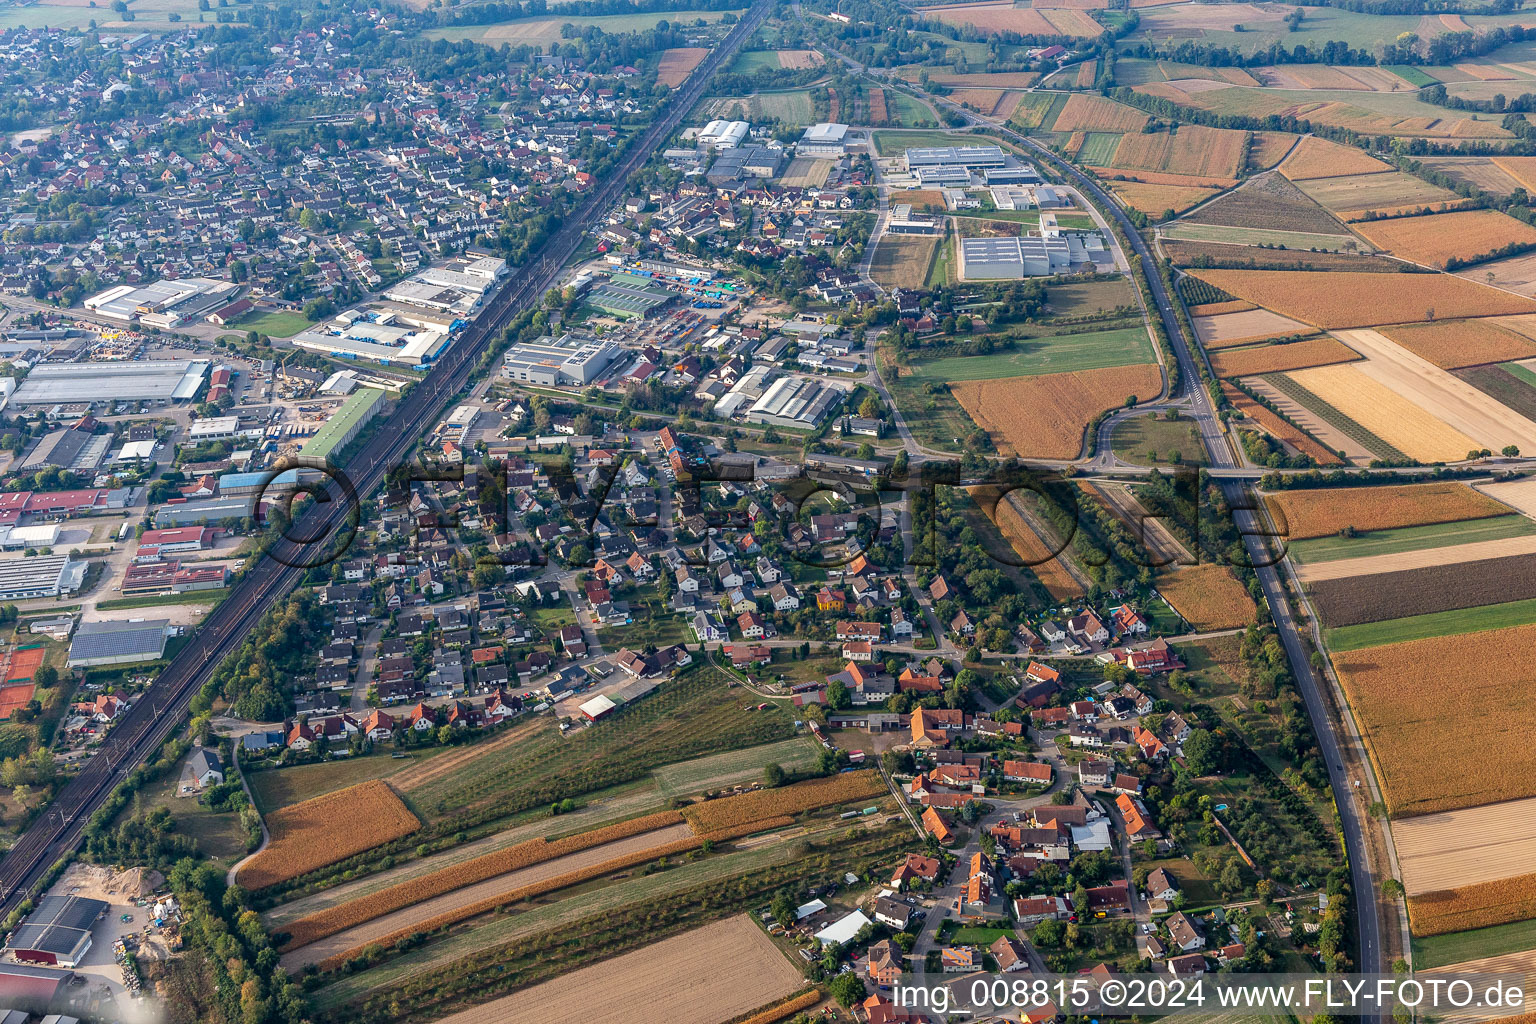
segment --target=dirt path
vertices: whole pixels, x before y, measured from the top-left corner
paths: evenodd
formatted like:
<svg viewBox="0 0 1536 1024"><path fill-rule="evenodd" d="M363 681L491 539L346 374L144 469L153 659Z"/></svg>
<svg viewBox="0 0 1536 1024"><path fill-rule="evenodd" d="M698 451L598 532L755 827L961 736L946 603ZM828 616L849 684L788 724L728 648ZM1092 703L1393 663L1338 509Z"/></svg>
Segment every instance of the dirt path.
<svg viewBox="0 0 1536 1024"><path fill-rule="evenodd" d="M1367 357L1365 362L1353 364L1362 373L1394 391L1484 446L1496 451L1512 443L1528 451L1536 451L1536 423L1520 415L1453 375L1392 342L1374 329L1335 331L1340 339Z"/></svg>
<svg viewBox="0 0 1536 1024"><path fill-rule="evenodd" d="M1336 560L1296 566L1296 574L1303 583L1341 579L1362 575L1455 564L1505 556L1536 553L1536 536L1523 536L1389 554Z"/></svg>
<svg viewBox="0 0 1536 1024"><path fill-rule="evenodd" d="M742 1015L791 994L804 985L804 979L746 914L690 931L514 994L440 1019L439 1024L501 1024L512 1019L524 1024L716 1024ZM701 969L712 962L721 969Z"/></svg>
<svg viewBox="0 0 1536 1024"><path fill-rule="evenodd" d="M1394 821L1392 830L1402 872L1402 880L1409 896L1511 877L1528 872L1536 862L1536 798L1530 798Z"/></svg>
<svg viewBox="0 0 1536 1024"><path fill-rule="evenodd" d="M421 902L415 905L336 934L285 955L281 962L292 974L304 967L452 910L538 882L630 854L639 852L692 836L693 832L685 823L610 843L489 879Z"/></svg>

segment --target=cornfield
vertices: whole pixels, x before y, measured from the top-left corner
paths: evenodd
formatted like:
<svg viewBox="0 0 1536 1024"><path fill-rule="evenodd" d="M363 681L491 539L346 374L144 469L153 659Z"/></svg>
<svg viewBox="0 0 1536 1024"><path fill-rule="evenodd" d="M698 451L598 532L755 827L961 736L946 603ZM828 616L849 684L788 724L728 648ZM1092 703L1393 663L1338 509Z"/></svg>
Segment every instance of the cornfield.
<svg viewBox="0 0 1536 1024"><path fill-rule="evenodd" d="M1157 398L1164 389L1160 366L1151 363L1124 366L986 381L970 381L951 384L951 392L976 423L990 434L1001 452L1027 457L1073 459L1082 454L1086 425L1100 414L1125 404L1130 397L1143 401Z"/></svg>
<svg viewBox="0 0 1536 1024"><path fill-rule="evenodd" d="M772 1024L817 1004L823 998L819 989L813 989L792 997L757 1012L741 1020L736 1024Z"/></svg>
<svg viewBox="0 0 1536 1024"><path fill-rule="evenodd" d="M1252 303L1240 300L1230 300L1228 301L1214 302L1203 304L1191 305L1188 310L1189 314L1193 317L1218 316L1224 314L1250 311L1256 308ZM1185 279L1203 285L1203 283L1189 278Z"/></svg>
<svg viewBox="0 0 1536 1024"><path fill-rule="evenodd" d="M1292 154L1281 165L1280 172L1292 181L1380 172L1392 169L1388 165L1355 148L1331 142L1315 136L1309 136L1302 139Z"/></svg>
<svg viewBox="0 0 1536 1024"><path fill-rule="evenodd" d="M1223 565L1208 563L1181 567L1161 573L1156 578L1157 591L1194 629L1202 631L1244 627L1254 620L1255 605L1246 588Z"/></svg>
<svg viewBox="0 0 1536 1024"><path fill-rule="evenodd" d="M321 961L319 967L321 971L335 970L370 946L388 947L412 935L429 933L497 909L650 862L659 858L687 852L699 848L706 842L725 842L754 832L791 825L795 822L790 817L777 817L752 822L738 827L687 838L597 864L490 897L438 915Z"/></svg>
<svg viewBox="0 0 1536 1024"><path fill-rule="evenodd" d="M748 824L773 817L792 815L826 806L867 799L887 792L877 773L871 769L812 780L781 788L760 790L738 796L708 801L685 808L683 814L696 833L701 834Z"/></svg>
<svg viewBox="0 0 1536 1024"><path fill-rule="evenodd" d="M1282 491L1268 495L1266 499L1278 527L1283 527L1292 541L1332 536L1347 528L1363 531L1381 530L1485 518L1508 514L1513 511L1507 506L1461 483L1440 482L1412 485Z"/></svg>
<svg viewBox="0 0 1536 1024"><path fill-rule="evenodd" d="M1491 321L1479 319L1424 323L1384 328L1380 333L1409 351L1443 369L1455 369L1478 365L1518 360L1536 356L1536 343Z"/></svg>
<svg viewBox="0 0 1536 1024"><path fill-rule="evenodd" d="M676 810L668 810L550 841L538 837L419 877L297 919L286 929L290 936L280 950L284 953L422 901L504 874L598 846L681 823L684 819Z"/></svg>
<svg viewBox="0 0 1536 1024"><path fill-rule="evenodd" d="M422 824L386 783L375 779L283 808L265 817L271 838L266 848L243 864L237 875L237 883L251 891L288 880L415 832Z"/></svg>
<svg viewBox="0 0 1536 1024"><path fill-rule="evenodd" d="M1361 272L1326 272L1199 269L1191 272L1219 289L1296 320L1326 329L1365 327L1430 320L1536 312L1536 301L1455 276L1443 274L1376 274Z"/></svg>
<svg viewBox="0 0 1536 1024"><path fill-rule="evenodd" d="M1361 355L1332 337L1320 337L1308 340L1219 350L1210 354L1212 367L1217 377L1230 378L1253 376L1358 360Z"/></svg>
<svg viewBox="0 0 1536 1024"><path fill-rule="evenodd" d="M1368 221L1357 224L1355 230L1378 248L1419 263L1444 268L1453 260L1463 262L1516 244L1528 246L1536 244L1536 228L1494 210L1479 209L1430 215Z"/></svg>
<svg viewBox="0 0 1536 1024"><path fill-rule="evenodd" d="M1412 934L1417 938L1488 927L1536 918L1536 872L1491 882L1481 883L1409 898L1408 903Z"/></svg>

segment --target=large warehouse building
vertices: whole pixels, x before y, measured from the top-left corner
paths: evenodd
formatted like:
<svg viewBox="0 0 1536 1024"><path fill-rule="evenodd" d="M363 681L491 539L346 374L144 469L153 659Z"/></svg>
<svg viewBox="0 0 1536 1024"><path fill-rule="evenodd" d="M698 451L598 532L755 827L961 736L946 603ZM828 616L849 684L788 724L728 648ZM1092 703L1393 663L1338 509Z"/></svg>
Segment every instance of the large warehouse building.
<svg viewBox="0 0 1536 1024"><path fill-rule="evenodd" d="M1071 272L1075 268L1098 267L1113 270L1113 260L1099 236L1068 234L1048 237L1031 236L966 238L961 240L959 250L959 277L963 280L1010 280Z"/></svg>
<svg viewBox="0 0 1536 1024"><path fill-rule="evenodd" d="M383 364L418 366L433 362L451 343L453 335L434 326L416 326L405 323L394 313L351 310L325 324L298 334L291 340L295 346L341 358L366 359Z"/></svg>
<svg viewBox="0 0 1536 1024"><path fill-rule="evenodd" d="M744 418L749 422L804 429L814 429L839 405L846 395L842 390L811 378L787 376L774 382L746 413Z"/></svg>
<svg viewBox="0 0 1536 1024"><path fill-rule="evenodd" d="M77 967L91 948L93 925L110 907L106 902L72 895L49 895L12 935L4 950L22 962L69 968Z"/></svg>
<svg viewBox="0 0 1536 1024"><path fill-rule="evenodd" d="M155 401L190 400L195 396L210 365L209 360L151 360L103 363L47 363L35 366L11 397L10 405L46 405L120 401Z"/></svg>
<svg viewBox="0 0 1536 1024"><path fill-rule="evenodd" d="M371 388L360 388L355 390L327 421L319 431L306 442L300 452L302 456L323 459L327 459L358 436L368 422L383 406L387 397L384 391Z"/></svg>
<svg viewBox="0 0 1536 1024"><path fill-rule="evenodd" d="M34 557L12 557L0 559L0 600L13 600L43 597L54 597L77 590L81 586L88 562L71 562L69 555L42 555Z"/></svg>
<svg viewBox="0 0 1536 1024"><path fill-rule="evenodd" d="M921 168L958 167L973 169L982 168L1001 168L1007 164L1006 156L1000 147L995 145L944 147L917 147L905 149L906 166L909 171L916 172Z"/></svg>
<svg viewBox="0 0 1536 1024"><path fill-rule="evenodd" d="M625 351L611 342L595 341L581 342L567 334L555 339L512 345L505 355L501 376L505 379L545 386L584 386L592 382Z"/></svg>
<svg viewBox="0 0 1536 1024"><path fill-rule="evenodd" d="M121 665L156 660L164 655L169 619L133 619L106 621L82 621L71 642L67 663L70 668Z"/></svg>
<svg viewBox="0 0 1536 1024"><path fill-rule="evenodd" d="M86 299L83 306L109 319L168 329L172 329L200 319L207 314L230 304L238 286L229 282L207 278L188 278L180 280L166 280L143 286L120 285Z"/></svg>

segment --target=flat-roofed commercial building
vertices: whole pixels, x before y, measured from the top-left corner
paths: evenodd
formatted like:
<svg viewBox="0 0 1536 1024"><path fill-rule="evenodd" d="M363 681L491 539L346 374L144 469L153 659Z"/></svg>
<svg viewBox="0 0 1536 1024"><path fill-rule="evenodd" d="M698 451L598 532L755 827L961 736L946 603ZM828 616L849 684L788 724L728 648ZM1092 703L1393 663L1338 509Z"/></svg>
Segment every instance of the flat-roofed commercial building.
<svg viewBox="0 0 1536 1024"><path fill-rule="evenodd" d="M676 298L676 293L650 283L647 279L620 273L590 292L584 300L594 307L622 319L640 319L649 317Z"/></svg>
<svg viewBox="0 0 1536 1024"><path fill-rule="evenodd" d="M1007 164L1007 157L998 145L975 146L941 147L917 147L905 149L905 159L908 171L915 171L922 167L955 166L970 168L1001 168Z"/></svg>
<svg viewBox="0 0 1536 1024"><path fill-rule="evenodd" d="M134 619L106 621L82 621L71 642L67 663L71 668L129 664L156 660L163 656L167 635L168 619Z"/></svg>
<svg viewBox="0 0 1536 1024"><path fill-rule="evenodd" d="M381 313L370 311L367 315L339 317L322 326L302 332L291 339L295 346L343 358L361 358L384 364L424 365L437 359L453 340L453 334L430 323L395 323L396 319L405 322L406 317L392 311Z"/></svg>
<svg viewBox="0 0 1536 1024"><path fill-rule="evenodd" d="M188 278L177 280L165 280L142 286L120 285L86 299L83 304L101 316L126 323L136 323L168 329L176 328L228 305L238 286L229 282L207 278Z"/></svg>
<svg viewBox="0 0 1536 1024"><path fill-rule="evenodd" d="M257 500L250 496L223 497L194 501L168 503L156 511L154 521L156 528L173 528L198 525L214 525L227 522L236 522L256 515Z"/></svg>
<svg viewBox="0 0 1536 1024"><path fill-rule="evenodd" d="M300 452L302 456L327 460L335 452L343 448L357 436L372 417L378 413L385 403L386 396L383 391L371 388L359 388L352 393L317 433L306 442Z"/></svg>
<svg viewBox="0 0 1536 1024"><path fill-rule="evenodd" d="M12 396L9 404L26 406L121 401L158 401L189 400L195 396L210 365L210 360L152 360L100 363L46 363L34 367Z"/></svg>
<svg viewBox="0 0 1536 1024"><path fill-rule="evenodd" d="M914 214L910 204L898 204L892 207L890 220L887 229L892 234L919 234L930 235L938 233L939 225L936 219Z"/></svg>
<svg viewBox="0 0 1536 1024"><path fill-rule="evenodd" d="M72 563L68 555L41 555L33 557L12 557L0 559L0 599L9 600L42 597L52 597L78 589L86 563Z"/></svg>
<svg viewBox="0 0 1536 1024"><path fill-rule="evenodd" d="M744 418L749 422L804 429L816 428L845 397L845 393L839 389L810 378L786 376L772 383L760 398L749 408Z"/></svg>
<svg viewBox="0 0 1536 1024"><path fill-rule="evenodd" d="M961 239L959 277L964 280L1010 280L1069 272L1074 262L1071 236L1045 237L1026 236L1022 237L1000 237ZM1079 263L1089 262L1080 242L1077 248L1083 253Z"/></svg>
<svg viewBox="0 0 1536 1024"><path fill-rule="evenodd" d="M971 171L964 166L952 165L924 166L914 170L920 184L926 187L965 186L971 182Z"/></svg>
<svg viewBox="0 0 1536 1024"><path fill-rule="evenodd" d="M592 382L618 358L624 350L611 342L597 341L579 342L567 334L557 339L513 345L505 355L501 376L506 379L544 386L584 386Z"/></svg>
<svg viewBox="0 0 1536 1024"><path fill-rule="evenodd" d="M832 123L818 123L807 128L796 146L797 156L835 159L844 156L846 152L846 136L849 128L846 124Z"/></svg>
<svg viewBox="0 0 1536 1024"><path fill-rule="evenodd" d="M5 949L19 961L68 968L77 967L92 946L92 930L96 922L110 908L106 902L72 895L47 895L12 935Z"/></svg>

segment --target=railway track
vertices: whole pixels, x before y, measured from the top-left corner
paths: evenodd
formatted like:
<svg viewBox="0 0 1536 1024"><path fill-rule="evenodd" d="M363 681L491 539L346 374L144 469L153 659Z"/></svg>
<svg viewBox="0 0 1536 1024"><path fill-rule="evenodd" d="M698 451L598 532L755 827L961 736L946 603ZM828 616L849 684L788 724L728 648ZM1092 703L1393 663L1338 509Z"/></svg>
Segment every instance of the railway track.
<svg viewBox="0 0 1536 1024"><path fill-rule="evenodd" d="M277 541L198 628L191 641L171 660L83 768L0 861L0 916L18 907L49 867L76 847L91 816L104 804L115 787L154 752L182 721L192 699L223 659L236 650L271 603L292 590L303 573L354 509L343 488L334 482L296 518L285 537ZM389 468L402 461L441 409L465 388L478 361L519 313L537 303L554 284L596 217L618 199L632 174L654 153L700 99L710 79L762 22L771 8L770 0L758 0L677 91L661 116L650 125L617 166L539 249L536 258L518 270L429 374L410 391L372 437L341 469L358 499L381 486Z"/></svg>

